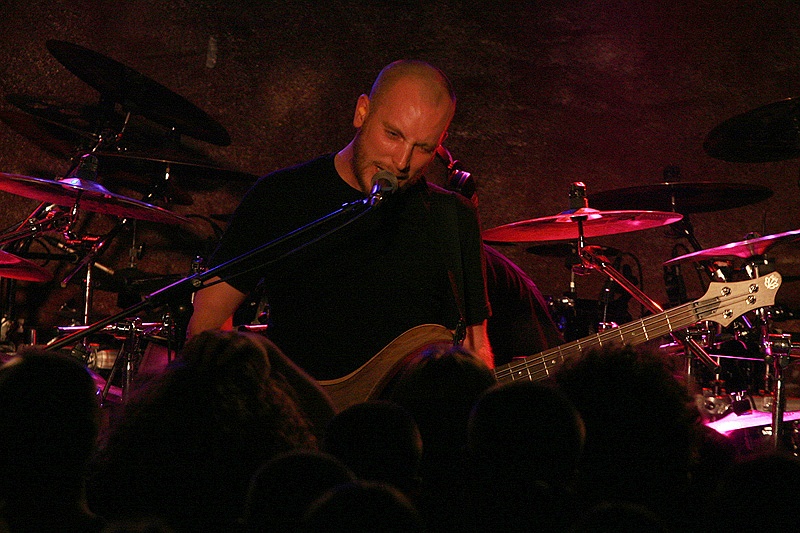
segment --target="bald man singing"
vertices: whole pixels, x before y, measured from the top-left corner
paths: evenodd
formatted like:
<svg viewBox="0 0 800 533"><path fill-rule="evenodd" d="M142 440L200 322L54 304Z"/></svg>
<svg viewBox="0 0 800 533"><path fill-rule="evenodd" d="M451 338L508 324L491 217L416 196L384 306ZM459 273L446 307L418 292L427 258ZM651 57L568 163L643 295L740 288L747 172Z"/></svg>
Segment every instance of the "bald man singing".
<svg viewBox="0 0 800 533"><path fill-rule="evenodd" d="M256 287L262 290L271 313L267 335L287 356L317 380L335 380L352 374L408 329L427 323L465 332L464 345L492 367L493 357L485 329L490 310L486 294L485 268L476 209L461 196L427 183L423 175L445 137L456 110L456 98L448 78L438 69L422 61L399 60L382 69L368 94L363 94L357 99L353 120L355 135L342 150L264 176L245 194L208 265L218 266L328 216L345 205L357 204L370 196L376 174L389 172L397 180L397 189L375 207L345 225L339 217L234 267L220 272L221 279L196 293L188 335L223 326Z"/></svg>

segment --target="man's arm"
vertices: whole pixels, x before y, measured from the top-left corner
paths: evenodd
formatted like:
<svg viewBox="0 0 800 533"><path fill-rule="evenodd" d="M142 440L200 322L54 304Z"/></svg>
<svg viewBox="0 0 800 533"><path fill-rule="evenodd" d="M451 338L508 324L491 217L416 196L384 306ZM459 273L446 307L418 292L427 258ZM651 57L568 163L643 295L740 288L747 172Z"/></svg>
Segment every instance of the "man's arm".
<svg viewBox="0 0 800 533"><path fill-rule="evenodd" d="M230 321L234 313L244 300L246 295L225 282L219 282L202 289L195 294L193 302L193 313L188 325L188 338L204 331L214 329L229 329L233 326ZM219 278L212 278L211 282L216 282Z"/></svg>
<svg viewBox="0 0 800 533"><path fill-rule="evenodd" d="M468 349L487 364L490 368L494 368L494 357L488 337L485 320L480 324L468 326L466 330L466 336L463 343L464 347Z"/></svg>

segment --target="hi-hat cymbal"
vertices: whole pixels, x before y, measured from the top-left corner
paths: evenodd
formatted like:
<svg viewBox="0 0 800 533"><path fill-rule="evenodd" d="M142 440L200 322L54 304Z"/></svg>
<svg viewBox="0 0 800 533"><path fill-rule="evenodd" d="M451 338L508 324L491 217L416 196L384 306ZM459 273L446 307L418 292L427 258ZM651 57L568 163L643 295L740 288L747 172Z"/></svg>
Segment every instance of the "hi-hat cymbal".
<svg viewBox="0 0 800 533"><path fill-rule="evenodd" d="M79 209L120 217L170 224L189 222L186 218L165 209L110 192L101 185L93 181L70 178L56 181L5 173L0 173L0 190L39 201L71 208L77 201Z"/></svg>
<svg viewBox="0 0 800 533"><path fill-rule="evenodd" d="M51 280L53 276L51 272L27 260L7 252L0 250L0 278L5 278L18 280L36 282L46 282Z"/></svg>
<svg viewBox="0 0 800 533"><path fill-rule="evenodd" d="M659 211L673 211L684 214L718 211L753 204L771 197L774 191L764 186L738 183L693 182L664 182L605 191L588 196L589 204L594 209L611 210L632 208Z"/></svg>
<svg viewBox="0 0 800 533"><path fill-rule="evenodd" d="M800 239L800 230L793 230L787 232L750 239L698 251L673 258L663 263L666 266L687 261L698 261L710 259L717 259L738 258L747 259L765 254L770 249L776 245L782 243L794 241Z"/></svg>
<svg viewBox="0 0 800 533"><path fill-rule="evenodd" d="M583 220L583 236L587 238L632 232L671 224L679 221L683 218L682 214L671 212L643 211L602 211L582 207L575 212L517 222L485 230L482 235L483 239L488 242L541 242L578 239L580 235L578 221Z"/></svg>
<svg viewBox="0 0 800 533"><path fill-rule="evenodd" d="M167 88L127 66L99 53L68 42L48 39L46 45L51 54L66 68L84 82L100 92L101 98L120 104L124 111L141 115L178 133L221 146L230 146L231 140L225 128L196 106Z"/></svg>
<svg viewBox="0 0 800 533"><path fill-rule="evenodd" d="M783 100L771 103L727 119L709 132L703 144L704 149L709 156L729 162L770 162L781 161L800 157L800 98L788 98Z"/></svg>

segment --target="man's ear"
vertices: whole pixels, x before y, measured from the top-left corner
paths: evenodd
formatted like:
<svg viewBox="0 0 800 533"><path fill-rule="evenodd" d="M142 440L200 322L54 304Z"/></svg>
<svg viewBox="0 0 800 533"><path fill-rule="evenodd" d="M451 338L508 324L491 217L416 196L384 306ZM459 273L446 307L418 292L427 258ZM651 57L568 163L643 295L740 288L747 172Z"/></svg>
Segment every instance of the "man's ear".
<svg viewBox="0 0 800 533"><path fill-rule="evenodd" d="M363 124L366 117L369 111L370 102L369 98L366 94L362 94L358 99L354 115L353 124L356 128L360 128Z"/></svg>

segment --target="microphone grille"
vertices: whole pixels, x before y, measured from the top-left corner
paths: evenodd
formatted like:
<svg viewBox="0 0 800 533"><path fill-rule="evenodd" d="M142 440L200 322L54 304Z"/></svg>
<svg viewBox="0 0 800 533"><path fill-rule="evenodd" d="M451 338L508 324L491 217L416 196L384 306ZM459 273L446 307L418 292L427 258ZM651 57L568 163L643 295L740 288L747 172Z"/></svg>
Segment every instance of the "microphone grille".
<svg viewBox="0 0 800 533"><path fill-rule="evenodd" d="M387 170L382 170L373 176L372 183L373 189L377 184L382 192L389 193L394 192L398 187L398 182L397 177Z"/></svg>

